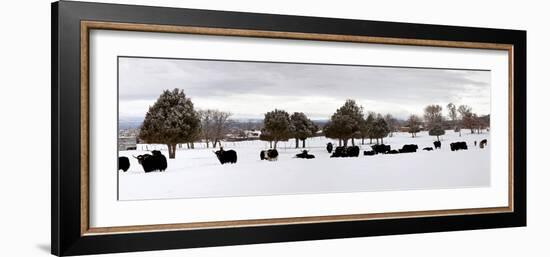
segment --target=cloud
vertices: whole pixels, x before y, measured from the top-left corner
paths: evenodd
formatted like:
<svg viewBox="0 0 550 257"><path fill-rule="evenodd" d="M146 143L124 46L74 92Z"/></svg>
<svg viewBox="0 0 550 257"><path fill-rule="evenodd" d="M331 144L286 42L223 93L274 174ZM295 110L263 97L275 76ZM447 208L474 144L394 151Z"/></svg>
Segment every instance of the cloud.
<svg viewBox="0 0 550 257"><path fill-rule="evenodd" d="M197 108L215 108L231 111L235 117L250 118L260 118L265 112L275 108L284 109L290 112L301 111L322 118L327 118L348 98L356 99L366 110L393 114L403 118L412 113L420 114L424 106L430 104L445 104L449 102L472 105L474 111L484 114L490 112L490 71L413 68L307 64L201 60L138 58L119 58L119 84L120 116L142 116L164 89L182 88L188 97L192 98Z"/></svg>

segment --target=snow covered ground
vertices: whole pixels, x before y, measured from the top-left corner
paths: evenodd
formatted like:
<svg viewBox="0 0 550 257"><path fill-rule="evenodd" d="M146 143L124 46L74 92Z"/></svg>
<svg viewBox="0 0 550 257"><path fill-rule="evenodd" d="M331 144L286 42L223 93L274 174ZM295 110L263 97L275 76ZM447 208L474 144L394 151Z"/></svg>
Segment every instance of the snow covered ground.
<svg viewBox="0 0 550 257"><path fill-rule="evenodd" d="M403 144L418 144L419 152L389 155L363 156L362 151L372 149L367 145L360 145L360 140L355 140L361 149L361 155L356 158L330 158L325 148L327 142L332 142L337 146L337 142L320 136L306 140L306 148L317 157L311 160L292 158L302 150L294 148L294 140L278 143L279 156L278 161L260 161L259 156L260 149L268 149L269 143L261 141L223 142L224 150L235 149L238 154L238 163L221 165L213 152L212 148L206 149L203 144L195 144L195 149L181 148L177 150L176 159L168 159L168 169L164 172L144 173L141 166L132 156L147 153L146 150L161 149L164 155L168 157L166 147L162 145L139 145L137 150L119 152L120 156L128 156L132 165L128 172L119 171L119 200L162 199L181 198L245 196L372 191L480 187L490 186L490 150L491 142L489 132L474 135L464 129L460 138L456 132L448 131L441 137L442 149L429 152L420 149L432 145L435 138L424 132L419 133L417 138L411 138L409 133L395 133L393 137L384 138L384 143L392 145L392 149L401 148ZM451 152L449 143L466 140L470 150ZM479 142L483 139L488 139L489 143L485 149L479 149ZM478 141L478 146L474 148L474 141Z"/></svg>

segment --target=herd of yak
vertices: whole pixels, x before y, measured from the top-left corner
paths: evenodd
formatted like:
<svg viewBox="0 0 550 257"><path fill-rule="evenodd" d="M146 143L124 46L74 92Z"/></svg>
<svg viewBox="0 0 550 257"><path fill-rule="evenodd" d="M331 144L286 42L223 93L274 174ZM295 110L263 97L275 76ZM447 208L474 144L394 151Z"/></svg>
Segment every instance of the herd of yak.
<svg viewBox="0 0 550 257"><path fill-rule="evenodd" d="M149 154L134 156L143 169L146 173L158 170L162 172L167 169L167 161L165 156L159 150L154 150ZM415 144L406 144L400 149L391 149L390 145L381 144L371 145L372 150L362 152L366 156L371 156L379 154L390 154L409 153L416 152L419 147ZM339 157L357 157L361 154L359 146L339 146L335 148L332 143L328 143L326 147L327 152L331 154L330 158ZM224 150L221 146L219 150L214 152L221 164L232 163L237 163L237 152L233 150ZM276 149L270 149L260 151L260 160L276 161L279 154ZM118 162L118 168L125 172L130 168L130 163L128 157L119 157ZM466 150L468 149L466 142L454 142L450 144L451 151ZM307 150L304 150L300 153L295 155L296 158L307 159L312 159L316 156L309 154ZM441 148L441 141L433 142L434 147L426 147L421 150L428 151ZM483 149L487 144L487 139L484 139L479 142L479 147ZM477 146L477 141L474 141L474 145Z"/></svg>

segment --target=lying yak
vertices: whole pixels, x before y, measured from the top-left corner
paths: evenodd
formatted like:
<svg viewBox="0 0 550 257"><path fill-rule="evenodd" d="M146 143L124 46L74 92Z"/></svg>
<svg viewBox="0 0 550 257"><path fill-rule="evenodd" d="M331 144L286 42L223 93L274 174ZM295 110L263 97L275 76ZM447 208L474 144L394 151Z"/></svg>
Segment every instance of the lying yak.
<svg viewBox="0 0 550 257"><path fill-rule="evenodd" d="M364 151L364 155L367 156L372 156L378 154L373 150L369 151Z"/></svg>
<svg viewBox="0 0 550 257"><path fill-rule="evenodd" d="M279 155L277 150L275 149L270 149L266 150L262 150L260 153L260 159L263 160L276 161L278 156Z"/></svg>
<svg viewBox="0 0 550 257"><path fill-rule="evenodd" d="M143 166L144 172L151 172L157 170L161 171L161 172L166 170L167 166L167 161L165 157L161 152L157 150L153 150L151 156L151 154L147 154L139 155L136 157L134 156L138 161L139 164Z"/></svg>
<svg viewBox="0 0 550 257"><path fill-rule="evenodd" d="M296 154L296 158L308 159L312 159L316 157L315 156L311 154L309 154L307 150L303 150L302 153Z"/></svg>
<svg viewBox="0 0 550 257"><path fill-rule="evenodd" d="M479 143L481 149L483 149L487 144L487 139L484 139L480 141L480 145Z"/></svg>
<svg viewBox="0 0 550 257"><path fill-rule="evenodd" d="M391 150L391 146L389 145L381 144L371 145L372 150L378 154L379 153L385 154Z"/></svg>
<svg viewBox="0 0 550 257"><path fill-rule="evenodd" d="M333 144L330 142L328 143L327 144L326 149L328 153L332 153L333 148Z"/></svg>
<svg viewBox="0 0 550 257"><path fill-rule="evenodd" d="M220 146L220 150L214 152L222 165L228 163L232 163L232 164L237 162L237 155L236 151L232 150L228 150L226 151L221 147Z"/></svg>
<svg viewBox="0 0 550 257"><path fill-rule="evenodd" d="M441 147L441 142L439 141L434 141L436 142L433 142L435 150L436 149L440 149Z"/></svg>
<svg viewBox="0 0 550 257"><path fill-rule="evenodd" d="M127 157L121 156L123 157L118 157L118 170L123 170L125 172L129 169L130 165L129 159Z"/></svg>
<svg viewBox="0 0 550 257"><path fill-rule="evenodd" d="M330 157L358 157L360 152L360 150L358 146L350 146L346 147L342 146L338 146L340 147L337 147Z"/></svg>
<svg viewBox="0 0 550 257"><path fill-rule="evenodd" d="M423 149L423 150L427 151L431 151L435 150L431 147L426 147L424 148Z"/></svg>
<svg viewBox="0 0 550 257"><path fill-rule="evenodd" d="M455 142L450 144L451 150L451 151L466 150L468 149L466 142Z"/></svg>
<svg viewBox="0 0 550 257"><path fill-rule="evenodd" d="M399 153L409 153L416 152L418 148L418 146L414 144L408 144L404 145L400 150L399 148Z"/></svg>

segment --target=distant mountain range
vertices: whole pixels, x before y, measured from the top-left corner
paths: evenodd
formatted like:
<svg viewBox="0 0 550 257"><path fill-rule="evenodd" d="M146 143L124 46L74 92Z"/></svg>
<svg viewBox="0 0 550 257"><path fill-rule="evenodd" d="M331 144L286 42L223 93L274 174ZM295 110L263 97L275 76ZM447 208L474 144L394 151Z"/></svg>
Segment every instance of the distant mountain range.
<svg viewBox="0 0 550 257"><path fill-rule="evenodd" d="M119 129L126 129L139 128L143 121L143 118L123 117L125 118L119 118ZM230 119L234 122L244 124L249 123L258 124L263 122L263 119L253 118L238 118L234 119ZM329 120L325 119L313 119L314 122L319 125L323 125Z"/></svg>
<svg viewBox="0 0 550 257"><path fill-rule="evenodd" d="M137 118L125 117L123 118L119 117L119 121L118 123L119 129L125 129L138 128L141 124L143 122L143 118Z"/></svg>

